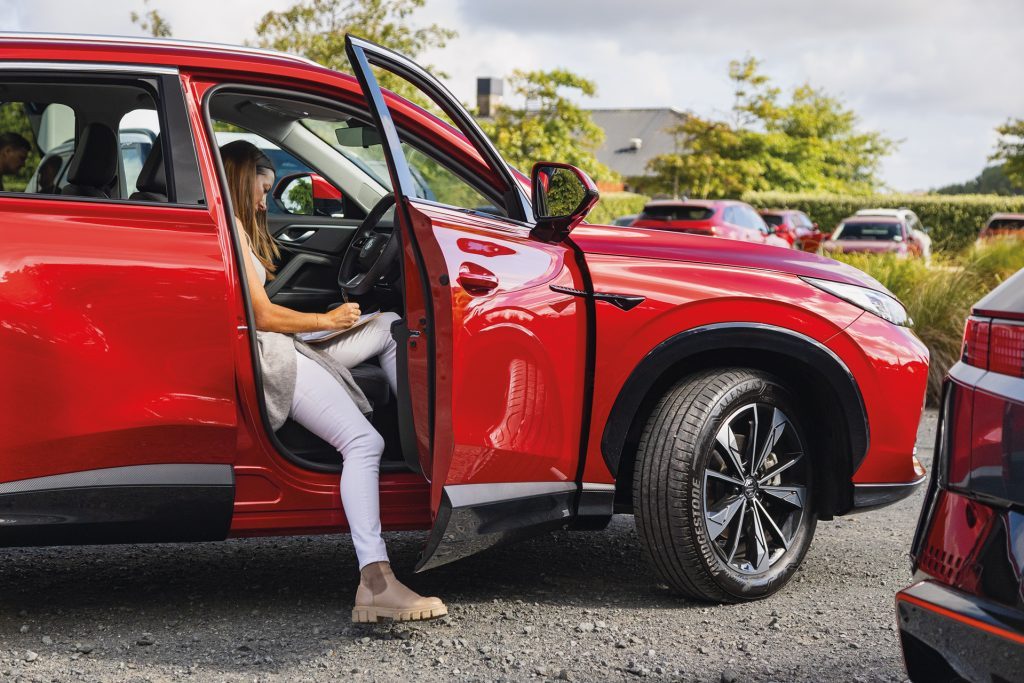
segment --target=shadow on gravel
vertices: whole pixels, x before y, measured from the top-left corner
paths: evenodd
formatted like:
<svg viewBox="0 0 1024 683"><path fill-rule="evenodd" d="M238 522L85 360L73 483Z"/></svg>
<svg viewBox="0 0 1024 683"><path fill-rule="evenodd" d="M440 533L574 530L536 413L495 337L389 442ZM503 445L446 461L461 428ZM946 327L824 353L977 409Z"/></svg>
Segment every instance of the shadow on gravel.
<svg viewBox="0 0 1024 683"><path fill-rule="evenodd" d="M99 643L91 657L179 665L185 659L201 664L255 665L266 671L265 652L275 652L270 669L281 663L282 644L290 661L323 654L325 644L343 636L405 637L408 626L353 626L348 615L358 580L354 555L348 535L270 539L245 539L216 543L14 549L0 551L0 649L26 649L46 633L70 652L77 641ZM665 608L674 610L704 607L675 597L659 584L641 555L631 517L616 517L604 532L559 532L498 549L418 575L411 574L426 534L396 533L387 535L391 556L398 573L420 592L443 597L453 609L449 621L510 618L502 612L519 601L531 605L600 609ZM453 633L442 626L415 626L426 638ZM139 644L150 634L155 645ZM30 627L29 635L19 633L24 624Z"/></svg>

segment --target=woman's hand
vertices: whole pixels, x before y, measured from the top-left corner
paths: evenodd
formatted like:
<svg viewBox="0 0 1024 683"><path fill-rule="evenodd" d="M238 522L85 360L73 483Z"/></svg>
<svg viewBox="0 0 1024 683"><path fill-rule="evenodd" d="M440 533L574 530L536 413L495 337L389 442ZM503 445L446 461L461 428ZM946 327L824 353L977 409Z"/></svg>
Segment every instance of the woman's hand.
<svg viewBox="0 0 1024 683"><path fill-rule="evenodd" d="M342 330L350 328L357 321L360 316L360 307L358 303L346 303L326 313L318 316L321 321L325 321L326 329L331 330Z"/></svg>

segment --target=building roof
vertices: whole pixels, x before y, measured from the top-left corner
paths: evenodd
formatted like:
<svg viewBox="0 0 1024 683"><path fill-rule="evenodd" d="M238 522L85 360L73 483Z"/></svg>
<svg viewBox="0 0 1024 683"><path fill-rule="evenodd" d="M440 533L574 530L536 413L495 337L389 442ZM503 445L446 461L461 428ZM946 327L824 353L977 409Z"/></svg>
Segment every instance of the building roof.
<svg viewBox="0 0 1024 683"><path fill-rule="evenodd" d="M656 156L675 152L675 139L665 129L683 122L687 114L677 108L657 108L590 109L593 121L605 131L605 141L595 154L599 161L626 178L647 175L647 163ZM635 139L640 141L639 147L632 143Z"/></svg>

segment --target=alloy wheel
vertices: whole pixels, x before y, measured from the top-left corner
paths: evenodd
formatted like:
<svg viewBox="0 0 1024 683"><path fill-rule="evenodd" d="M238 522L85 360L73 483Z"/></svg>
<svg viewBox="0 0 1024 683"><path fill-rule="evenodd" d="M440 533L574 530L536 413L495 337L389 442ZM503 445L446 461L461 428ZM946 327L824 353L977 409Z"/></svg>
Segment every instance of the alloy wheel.
<svg viewBox="0 0 1024 683"><path fill-rule="evenodd" d="M718 432L703 475L703 515L708 535L717 554L730 568L745 574L756 574L766 571L787 553L800 527L808 498L809 471L799 434L787 415L775 405L756 401L739 408L727 418Z"/></svg>

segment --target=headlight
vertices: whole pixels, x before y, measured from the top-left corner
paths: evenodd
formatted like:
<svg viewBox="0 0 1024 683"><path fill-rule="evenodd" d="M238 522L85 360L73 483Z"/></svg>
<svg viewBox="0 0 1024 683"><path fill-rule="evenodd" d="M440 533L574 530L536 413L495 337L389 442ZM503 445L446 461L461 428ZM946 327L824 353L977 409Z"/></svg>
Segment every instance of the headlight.
<svg viewBox="0 0 1024 683"><path fill-rule="evenodd" d="M803 280L814 286L880 317L894 324L910 327L913 323L902 304L895 298L885 293L865 287L806 277Z"/></svg>

